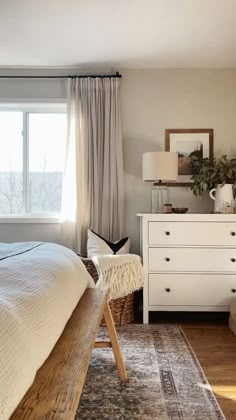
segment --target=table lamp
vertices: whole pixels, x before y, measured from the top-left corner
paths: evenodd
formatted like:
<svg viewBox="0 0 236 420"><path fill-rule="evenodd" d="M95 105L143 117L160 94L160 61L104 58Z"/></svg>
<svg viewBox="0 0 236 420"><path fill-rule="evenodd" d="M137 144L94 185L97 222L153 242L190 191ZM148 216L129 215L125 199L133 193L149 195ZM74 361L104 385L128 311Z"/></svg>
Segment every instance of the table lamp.
<svg viewBox="0 0 236 420"><path fill-rule="evenodd" d="M149 152L143 154L143 181L151 181L154 183L152 191L152 213L163 213L163 205L169 202L169 192L166 187L161 185L162 181L176 181L178 176L178 154L175 152ZM158 181L158 185L154 185L157 183Z"/></svg>

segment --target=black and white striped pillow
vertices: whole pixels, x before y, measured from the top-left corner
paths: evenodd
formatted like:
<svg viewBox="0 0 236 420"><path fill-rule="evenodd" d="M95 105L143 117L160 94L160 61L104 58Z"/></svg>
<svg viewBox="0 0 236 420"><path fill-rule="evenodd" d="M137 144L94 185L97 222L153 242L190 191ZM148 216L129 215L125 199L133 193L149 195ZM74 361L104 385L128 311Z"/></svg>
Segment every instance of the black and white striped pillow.
<svg viewBox="0 0 236 420"><path fill-rule="evenodd" d="M130 241L129 237L122 238L121 240L115 242L111 242L102 237L93 231L89 229L88 230L87 255L90 258L94 256L103 255L116 255L125 254L129 253L130 245Z"/></svg>

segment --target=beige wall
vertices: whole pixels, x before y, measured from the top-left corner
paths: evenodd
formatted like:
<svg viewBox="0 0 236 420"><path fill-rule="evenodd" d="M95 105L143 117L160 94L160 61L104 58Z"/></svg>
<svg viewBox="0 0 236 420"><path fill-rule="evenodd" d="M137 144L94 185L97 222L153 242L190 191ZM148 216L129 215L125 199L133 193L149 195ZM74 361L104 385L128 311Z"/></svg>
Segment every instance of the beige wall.
<svg viewBox="0 0 236 420"><path fill-rule="evenodd" d="M227 153L231 154L236 153L236 70L124 70L119 70L123 75L121 82L121 106L124 146L124 153L126 184L126 232L131 236L132 250L138 253L139 247L139 225L136 212L149 212L151 207L150 192L151 186L141 180L141 171L142 153L146 151L164 150L164 128L213 128L215 133L215 154ZM27 79L10 80L2 79L0 83L0 101L33 99L40 100L65 100L66 94L65 81L58 79ZM4 241L31 240L40 240L60 242L60 236L59 225L9 225L0 224L0 240ZM187 206L193 212L209 211L212 207L212 203L207 200L202 201L193 197L190 191L180 188L172 188L171 202L177 206ZM0 70L0 74L16 74L15 70ZM54 70L46 73L55 74L64 74L65 70ZM26 75L26 69L17 72ZM36 73L42 74L43 70L39 69Z"/></svg>
<svg viewBox="0 0 236 420"><path fill-rule="evenodd" d="M236 154L236 70L126 70L120 71L123 75L121 89L121 106L123 133L126 186L126 226L127 234L131 235L132 251L139 252L139 225L136 212L150 212L151 206L150 185L142 181L142 153L147 151L164 150L164 132L166 128L214 128L214 150L216 155L225 153L231 155ZM176 187L171 189L171 202L176 206L188 206L190 212L203 212L212 210L212 202L207 199L201 200L194 197L190 190Z"/></svg>

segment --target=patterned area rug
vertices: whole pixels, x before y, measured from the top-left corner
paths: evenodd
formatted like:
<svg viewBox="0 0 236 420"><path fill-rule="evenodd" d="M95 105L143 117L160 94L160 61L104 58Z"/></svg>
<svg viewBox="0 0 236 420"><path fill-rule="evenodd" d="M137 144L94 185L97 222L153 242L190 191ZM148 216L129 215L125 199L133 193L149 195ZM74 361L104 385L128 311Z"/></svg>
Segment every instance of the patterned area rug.
<svg viewBox="0 0 236 420"><path fill-rule="evenodd" d="M195 355L181 328L175 325L131 325L117 328L117 330L128 373L129 380L125 383L121 383L118 377L111 349L98 349L94 350L79 408L75 419L98 420L108 419L113 420L127 420L132 419L147 420L151 419L166 420L221 420L225 419ZM101 338L104 340L105 328L101 332Z"/></svg>

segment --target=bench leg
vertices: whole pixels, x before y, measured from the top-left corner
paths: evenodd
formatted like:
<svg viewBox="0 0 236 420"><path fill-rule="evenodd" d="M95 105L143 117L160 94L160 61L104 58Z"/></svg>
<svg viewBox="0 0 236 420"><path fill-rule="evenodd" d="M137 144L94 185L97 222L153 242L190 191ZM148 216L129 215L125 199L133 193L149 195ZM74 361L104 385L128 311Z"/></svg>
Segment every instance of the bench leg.
<svg viewBox="0 0 236 420"><path fill-rule="evenodd" d="M110 338L113 351L117 367L119 374L121 380L126 380L127 378L127 374L122 355L120 347L117 336L115 327L110 308L108 301L105 305L104 313L104 317L107 328Z"/></svg>

